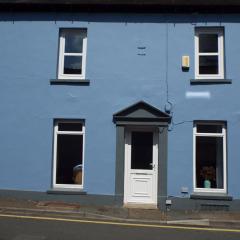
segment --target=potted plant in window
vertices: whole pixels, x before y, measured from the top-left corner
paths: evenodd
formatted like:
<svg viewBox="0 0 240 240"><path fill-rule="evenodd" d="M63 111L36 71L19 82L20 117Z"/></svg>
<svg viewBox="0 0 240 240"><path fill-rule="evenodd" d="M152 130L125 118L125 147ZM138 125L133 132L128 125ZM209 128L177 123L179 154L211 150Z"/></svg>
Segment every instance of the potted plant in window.
<svg viewBox="0 0 240 240"><path fill-rule="evenodd" d="M213 187L213 184L216 180L216 172L214 167L212 166L204 166L201 170L200 174L203 179L203 184L204 188L209 188Z"/></svg>

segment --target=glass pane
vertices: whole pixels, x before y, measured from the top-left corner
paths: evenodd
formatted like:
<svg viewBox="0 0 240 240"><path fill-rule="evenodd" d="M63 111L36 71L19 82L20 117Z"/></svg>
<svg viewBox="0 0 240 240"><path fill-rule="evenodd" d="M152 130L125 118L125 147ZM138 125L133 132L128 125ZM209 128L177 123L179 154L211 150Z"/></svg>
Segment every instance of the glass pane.
<svg viewBox="0 0 240 240"><path fill-rule="evenodd" d="M82 53L83 44L83 40L84 36L80 31L67 31L65 34L65 53Z"/></svg>
<svg viewBox="0 0 240 240"><path fill-rule="evenodd" d="M196 139L196 178L197 188L213 188L222 189L223 187L223 137L202 137L198 136Z"/></svg>
<svg viewBox="0 0 240 240"><path fill-rule="evenodd" d="M199 74L218 74L218 56L200 56L199 59Z"/></svg>
<svg viewBox="0 0 240 240"><path fill-rule="evenodd" d="M132 146L131 155L131 169L146 169L150 170L152 169L153 151L153 133L151 132L132 132L132 137L131 148Z"/></svg>
<svg viewBox="0 0 240 240"><path fill-rule="evenodd" d="M207 53L218 52L218 35L216 34L199 34L199 52L202 53Z"/></svg>
<svg viewBox="0 0 240 240"><path fill-rule="evenodd" d="M56 183L59 184L82 184L82 158L83 140L83 136L79 135L64 135L58 134L57 143L57 160Z"/></svg>
<svg viewBox="0 0 240 240"><path fill-rule="evenodd" d="M197 124L197 132L200 133L222 133L222 125L211 125L201 124Z"/></svg>
<svg viewBox="0 0 240 240"><path fill-rule="evenodd" d="M82 57L80 56L65 56L64 59L64 74L82 74Z"/></svg>
<svg viewBox="0 0 240 240"><path fill-rule="evenodd" d="M58 130L61 131L82 131L82 123L76 123L78 122L74 123L74 122L72 123L58 123Z"/></svg>

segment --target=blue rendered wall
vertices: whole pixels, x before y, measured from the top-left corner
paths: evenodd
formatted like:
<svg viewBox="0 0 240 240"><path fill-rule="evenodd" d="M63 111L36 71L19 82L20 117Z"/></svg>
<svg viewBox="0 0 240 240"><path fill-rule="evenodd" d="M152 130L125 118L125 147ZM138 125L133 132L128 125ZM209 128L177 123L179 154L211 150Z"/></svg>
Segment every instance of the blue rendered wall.
<svg viewBox="0 0 240 240"><path fill-rule="evenodd" d="M193 168L192 151L193 147L192 139L193 120L226 120L228 139L228 190L230 195L239 198L240 192L239 184L240 158L239 137L240 129L240 104L238 100L240 85L240 75L239 66L240 48L239 15L185 15L109 14L64 14L56 13L36 14L23 13L19 14L1 13L0 18L0 83L0 134L1 138L0 151L0 189L11 189L45 191L51 188L52 168L53 118L82 118L86 120L85 177L85 189L88 193L113 195L115 183L115 152L116 130L112 120L112 114L142 99L163 110L166 103L168 82L169 99L173 104L173 122L191 121L176 126L169 132L168 151L168 195L179 196L182 185L188 188L191 193L193 186L192 182ZM225 46L226 78L232 79L232 85L190 85L190 79L194 77L194 26L225 26ZM50 85L50 79L56 78L58 47L58 36L60 27L86 27L88 31L88 41L86 79L90 79L90 86ZM186 98L186 92L209 91L210 98ZM181 55L189 55L191 63L189 72L183 72L181 68ZM147 49L137 49L143 46Z"/></svg>

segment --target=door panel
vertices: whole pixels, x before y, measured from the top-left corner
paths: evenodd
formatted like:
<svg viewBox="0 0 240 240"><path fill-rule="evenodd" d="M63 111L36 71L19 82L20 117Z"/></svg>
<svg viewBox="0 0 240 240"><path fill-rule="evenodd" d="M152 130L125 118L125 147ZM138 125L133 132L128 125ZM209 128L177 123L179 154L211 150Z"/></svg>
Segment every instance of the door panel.
<svg viewBox="0 0 240 240"><path fill-rule="evenodd" d="M153 152L153 132L139 132L133 131L131 134L131 169L152 170Z"/></svg>

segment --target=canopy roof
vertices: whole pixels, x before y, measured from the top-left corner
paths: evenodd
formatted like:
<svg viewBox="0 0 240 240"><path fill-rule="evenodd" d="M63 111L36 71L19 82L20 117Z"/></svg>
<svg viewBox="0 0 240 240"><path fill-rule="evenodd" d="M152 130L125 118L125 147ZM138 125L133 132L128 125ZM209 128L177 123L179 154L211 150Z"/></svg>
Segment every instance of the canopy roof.
<svg viewBox="0 0 240 240"><path fill-rule="evenodd" d="M118 112L113 115L113 121L117 123L122 122L170 122L171 118L167 113L163 112L157 108L143 101L140 101Z"/></svg>

